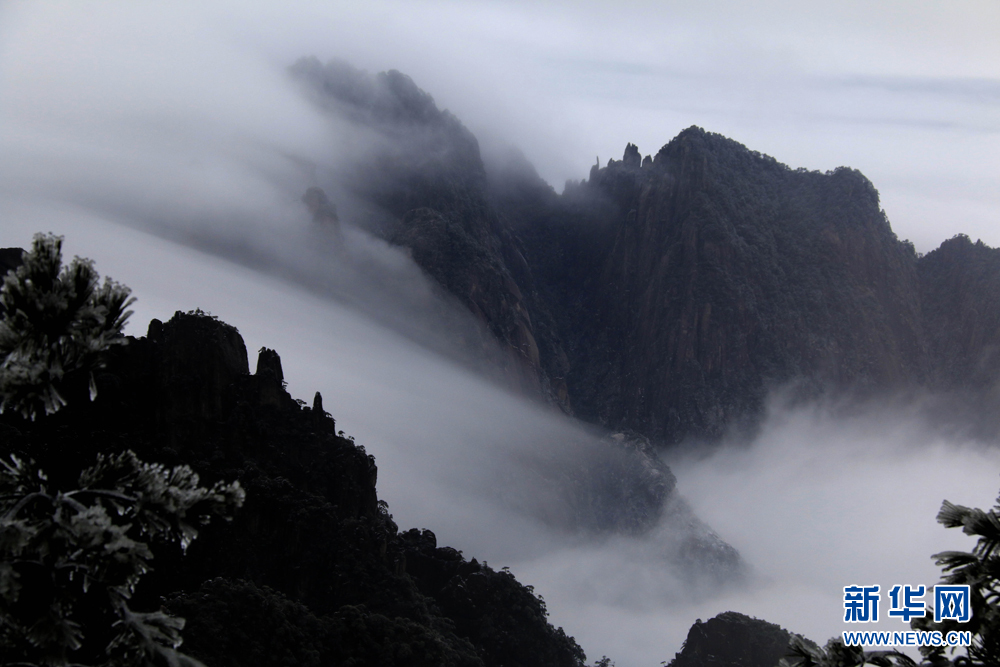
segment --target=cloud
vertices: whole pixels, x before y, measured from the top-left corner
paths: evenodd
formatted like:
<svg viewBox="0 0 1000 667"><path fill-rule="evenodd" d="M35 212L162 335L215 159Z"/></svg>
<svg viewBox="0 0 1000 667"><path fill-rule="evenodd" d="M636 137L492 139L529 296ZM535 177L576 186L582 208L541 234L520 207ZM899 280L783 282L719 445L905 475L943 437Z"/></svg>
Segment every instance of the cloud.
<svg viewBox="0 0 1000 667"><path fill-rule="evenodd" d="M945 550L970 550L975 542L958 531L945 529L934 521L943 499L976 507L991 507L1000 487L1000 453L994 448L940 437L905 404L890 408L870 406L847 413L835 406L807 405L789 409L775 402L760 434L750 443L728 443L712 451L677 452L669 457L681 491L697 513L740 550L755 573L746 587L735 587L693 600L672 589L651 554L655 541L620 539L527 558L511 564L515 573L543 593L554 616L570 632L586 637L589 655L610 655L621 665L648 665L672 658L693 621L731 610L766 619L821 643L849 628L843 623L843 586L880 584L884 593L895 584L933 585L941 574L929 556ZM885 596L878 630L906 630L898 619L887 620Z"/></svg>
<svg viewBox="0 0 1000 667"><path fill-rule="evenodd" d="M742 552L753 573L746 586L691 591L670 564L671 532L662 528L637 537L577 530L565 511L566 500L538 459L561 470L581 469L579 460L603 445L586 429L513 395L342 305L282 281L78 211L53 209L34 220L23 210L10 231L26 241L41 224L67 236L67 251L95 258L99 271L131 286L139 298L130 332L140 334L150 317L167 318L174 310L201 307L238 326L251 351L265 345L279 351L292 395L307 398L318 390L341 427L377 457L380 492L401 527L432 528L441 540L497 567L506 566L546 598L553 622L577 637L592 658L607 654L623 667L654 664L673 657L693 620L733 610L761 617L821 641L843 630L841 588L851 583L934 583L938 573L929 555L949 548L969 549L972 541L933 522L942 499L973 506L989 507L1000 485L998 451L939 435L908 405L856 407L804 405L791 408L776 401L760 433L752 442L730 443L711 450L677 451L668 459L694 512Z"/></svg>
<svg viewBox="0 0 1000 667"><path fill-rule="evenodd" d="M992 99L998 77L997 44L987 27L997 8L989 2L925 3L840 4L820 7L774 2L752 5L632 2L608 8L598 3L386 2L299 3L292 7L260 3L148 3L82 8L71 3L7 3L0 33L0 81L6 93L0 103L4 126L43 153L46 142L71 165L76 148L79 191L93 190L93 168L125 186L134 174L151 173L151 158L188 145L187 180L165 179L160 201L180 199L180 193L212 184L227 187L218 160L205 155L209 147L221 148L228 162L260 161L247 153L278 150L317 161L347 147L321 135L331 131L290 89L282 70L302 55L345 58L369 72L400 68L477 133L496 143L517 145L558 190L567 178L585 178L594 156L617 157L629 140L652 154L683 128L695 124L728 135L791 166L825 170L845 165L861 169L877 185L897 233L927 251L960 231L1000 246L996 230L998 146ZM19 166L2 174L23 188L26 174L49 174L52 160L37 164L14 151ZM136 154L107 166L109 146L132 147ZM973 192L956 193L951 184L971 181L984 184ZM915 180L935 183L931 188L908 187Z"/></svg>
<svg viewBox="0 0 1000 667"><path fill-rule="evenodd" d="M929 554L968 543L932 521L942 498L977 506L989 505L997 486L995 453L933 436L908 412L844 415L816 407L775 409L756 442L671 461L693 510L744 553L757 575L750 587L694 600L663 564L664 532L642 538L585 534L558 523L567 510L518 464L518 447L540 447L556 463L573 453L601 451L593 433L497 389L455 356L436 326L445 316L457 332L469 323L401 253L350 224L375 213L336 196L351 254L333 259L330 239L312 225L299 197L317 180L362 157L373 139L321 112L286 77L285 68L300 56L343 57L372 72L400 68L475 131L520 147L551 183L585 176L595 156L617 157L628 140L650 154L691 123L724 133L797 168L858 167L876 183L897 232L927 251L960 230L996 246L998 141L993 117L997 43L980 13L995 6L885 3L826 6L812 11L786 3L740 6L633 3L611 9L603 4L345 2L259 5L7 3L0 12L0 245L27 245L36 230L65 234L67 251L94 258L100 271L132 286L139 300L130 333L141 334L147 320L200 306L239 327L251 350L265 345L279 350L293 396L308 397L318 389L341 426L379 459L381 492L401 526L431 527L443 542L513 571L547 597L553 620L578 637L593 658L606 652L622 667L669 660L693 620L731 609L757 615L821 640L840 631L840 586L855 582L930 583L936 576Z"/></svg>

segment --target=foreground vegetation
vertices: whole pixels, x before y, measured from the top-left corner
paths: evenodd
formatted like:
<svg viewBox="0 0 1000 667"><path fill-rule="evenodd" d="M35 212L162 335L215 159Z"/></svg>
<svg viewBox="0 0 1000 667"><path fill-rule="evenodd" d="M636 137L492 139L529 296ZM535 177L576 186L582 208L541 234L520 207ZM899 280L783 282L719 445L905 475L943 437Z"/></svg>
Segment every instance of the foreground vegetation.
<svg viewBox="0 0 1000 667"><path fill-rule="evenodd" d="M507 665L582 667L586 657L573 639L548 623L544 602L507 571L497 571L438 542L430 530L400 531L376 491L377 468L372 456L340 432L319 398L308 408L285 392L280 359L273 350L261 349L255 374L250 374L245 345L236 329L200 312L178 313L166 323L153 320L144 339L121 336L129 293L122 287L100 288L91 263L79 259L62 268L59 238L42 236L4 283L2 323L8 344L0 373L17 376L2 386L5 410L0 420L0 560L0 665L206 665L216 667L259 665L409 665L479 667ZM200 528L211 516L231 518Z"/></svg>

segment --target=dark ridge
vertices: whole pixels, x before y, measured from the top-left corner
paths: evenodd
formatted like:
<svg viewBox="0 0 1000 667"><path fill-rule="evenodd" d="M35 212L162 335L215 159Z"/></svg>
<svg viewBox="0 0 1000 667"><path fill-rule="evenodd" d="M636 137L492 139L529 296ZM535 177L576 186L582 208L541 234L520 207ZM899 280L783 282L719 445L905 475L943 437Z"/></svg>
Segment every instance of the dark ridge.
<svg viewBox="0 0 1000 667"><path fill-rule="evenodd" d="M409 248L419 266L459 300L479 320L485 337L493 337L502 353L491 361L501 368L507 385L521 392L548 399L566 412L571 412L560 345L551 316L539 297L518 239L512 235L492 203L478 141L451 112L439 110L431 97L419 89L409 77L394 71L372 76L337 60L324 65L314 58L302 59L290 69L319 106L356 125L361 130L374 133L383 140L374 142L372 152L343 176L345 189L385 211L395 221L372 230L395 244ZM478 354L492 356L492 346L483 341L478 346Z"/></svg>
<svg viewBox="0 0 1000 667"><path fill-rule="evenodd" d="M917 265L922 300L925 329L928 333L929 351L934 362L934 377L936 382L948 388L970 388L988 391L994 388L1000 375L1000 304L997 299L1000 289L1000 249L990 248L980 241L972 242L966 235L959 235L941 244L939 248L920 258Z"/></svg>
<svg viewBox="0 0 1000 667"><path fill-rule="evenodd" d="M788 656L791 634L777 625L728 610L703 623L699 618L691 627L682 648L667 667L775 667L782 658Z"/></svg>
<svg viewBox="0 0 1000 667"><path fill-rule="evenodd" d="M912 245L894 235L873 184L857 170L842 167L826 172L794 169L726 137L694 126L683 130L650 158L629 142L621 159L594 165L586 182L569 182L558 196L516 150L496 155L484 166L475 137L410 79L394 71L372 76L335 61L325 66L310 58L292 68L320 105L386 138L386 143L357 172L352 191L388 212L393 221L378 233L409 250L418 265L471 312L503 351L490 362L501 368L507 385L609 429L640 433L659 444L717 439L728 433L753 434L772 390L791 387L801 400L829 397L861 399L921 392L935 394L936 416L983 439L1000 435L995 380L1000 357L994 333L999 315L989 304L1000 270L984 247L975 252L950 246L919 260ZM948 418L955 403L976 404L970 420Z"/></svg>
<svg viewBox="0 0 1000 667"><path fill-rule="evenodd" d="M202 313L178 313L168 322L151 321L148 335L113 349L106 366L96 374L97 400L75 400L58 413L33 424L9 413L0 416L0 455L16 454L37 461L55 484L73 484L80 469L92 464L97 453L133 449L142 459L171 465L188 464L207 482L238 479L246 491L246 503L231 523L216 522L204 528L183 559L177 548L157 547L153 571L144 578L132 601L134 609L156 609L164 598L169 609L187 618L185 651L210 665L311 664L500 666L505 664L581 666L586 658L574 640L548 623L543 603L510 575L436 544L428 530L422 542L400 533L376 491L377 467L364 448L338 433L318 394L311 409L292 399L282 386L280 358L273 350L260 350L256 374L250 376L244 342L236 329Z"/></svg>
<svg viewBox="0 0 1000 667"><path fill-rule="evenodd" d="M579 341L571 356L570 395L580 415L600 423L632 429L664 442L687 436L718 437L735 424L751 423L759 416L769 387L798 380L813 395L831 388L860 391L896 388L924 381L926 364L912 248L896 239L878 206L877 192L860 173L844 168L825 174L793 170L721 136L690 127L658 152L653 170L639 170L617 163L594 172L587 189L610 202L604 251L583 283L591 286L577 313L570 312L565 328Z"/></svg>

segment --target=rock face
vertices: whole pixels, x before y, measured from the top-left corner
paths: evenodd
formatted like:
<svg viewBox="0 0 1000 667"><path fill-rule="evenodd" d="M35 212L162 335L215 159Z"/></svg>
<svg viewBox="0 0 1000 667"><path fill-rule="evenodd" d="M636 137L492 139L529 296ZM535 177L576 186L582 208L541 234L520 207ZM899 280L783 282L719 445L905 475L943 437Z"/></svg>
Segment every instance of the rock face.
<svg viewBox="0 0 1000 667"><path fill-rule="evenodd" d="M683 131L651 158L629 143L622 159L592 166L588 181L570 184L557 196L522 156L513 152L484 164L474 136L398 71L370 77L343 64L305 60L292 69L320 103L385 138L389 147L375 147L351 186L356 194L383 208L394 221L381 231L386 238L409 249L416 263L471 311L501 348L509 384L610 429L638 432L661 444L690 437L714 439L735 427L754 427L772 388L793 384L801 397L833 392L863 396L922 388L938 392L972 391L994 408L1000 397L993 389L1000 361L993 295L1000 273L993 249L956 239L922 259L892 232L872 183L855 170L844 167L824 173L792 169L727 138L693 127Z"/></svg>
<svg viewBox="0 0 1000 667"><path fill-rule="evenodd" d="M891 388L923 381L926 364L914 251L896 239L878 205L877 192L860 173L844 168L828 174L792 170L731 141L693 128L682 133L656 155L651 168L639 169L636 151L626 151L626 159L593 173L586 192L608 203L603 226L605 251L595 259L578 312L569 314L568 327L579 344L572 347L569 392L580 414L595 421L632 429L668 442L682 435L719 436L727 426L756 417L768 387L798 379L813 388Z"/></svg>
<svg viewBox="0 0 1000 667"><path fill-rule="evenodd" d="M409 248L415 261L478 318L486 339L477 343L481 351L503 369L509 386L532 395L545 397L571 413L565 382L565 358L547 307L539 299L520 243L501 220L489 197L488 181L477 140L450 112L439 110L430 95L419 89L409 77L394 70L371 76L337 60L322 66L316 59L302 59L291 68L293 76L304 83L315 102L356 126L358 131L372 136L367 153L356 161L342 184L351 194L377 206L389 214L390 222L381 221L376 231L395 244ZM499 343L500 355L493 354L494 342Z"/></svg>
<svg viewBox="0 0 1000 667"><path fill-rule="evenodd" d="M990 418L1000 405L996 294L1000 281L998 251L959 236L920 258L910 243L898 240L879 206L878 192L861 173L844 167L828 173L793 170L722 136L691 127L662 148L650 163L636 164L637 149L629 145L623 160L592 168L589 182L569 184L561 198L525 186L505 190L499 198L526 248L526 257L558 327L569 362L568 389L578 416L612 427L634 430L662 443L690 436L714 438L736 425L754 423L771 388L792 382L804 397L832 391L864 396L920 388L947 395L945 412L960 404L972 407L962 413L980 436L997 437L1000 425Z"/></svg>
<svg viewBox="0 0 1000 667"><path fill-rule="evenodd" d="M1000 249L989 248L980 241L973 243L963 234L945 242L938 248L920 259L917 266L922 300L924 328L927 333L929 353L932 360L931 371L935 384L954 389L968 388L996 392L1000 371L1000 302L996 299L1000 291Z"/></svg>
<svg viewBox="0 0 1000 667"><path fill-rule="evenodd" d="M280 360L274 350L260 350L256 375L249 375L245 344L236 329L201 313L178 314L167 323L151 322L148 335L113 349L105 367L97 373L98 399L76 401L53 416L31 424L12 414L0 415L0 455L16 454L36 460L55 484L73 484L80 470L93 463L96 453L132 449L144 460L192 466L206 482L238 479L246 491L246 503L231 523L215 523L203 530L184 558L173 550L156 548L155 570L144 579L135 596L134 609L156 609L164 598L169 609L187 619L185 651L211 665L325 664L497 666L506 664L582 666L585 656L573 639L548 624L543 603L512 577L436 544L432 535L414 543L410 533L401 535L376 491L377 467L362 447L338 435L317 394L313 409L301 406L282 387Z"/></svg>
<svg viewBox="0 0 1000 667"><path fill-rule="evenodd" d="M704 622L699 620L691 627L681 650L667 667L776 667L780 659L788 654L790 633L774 624L735 612L728 611Z"/></svg>

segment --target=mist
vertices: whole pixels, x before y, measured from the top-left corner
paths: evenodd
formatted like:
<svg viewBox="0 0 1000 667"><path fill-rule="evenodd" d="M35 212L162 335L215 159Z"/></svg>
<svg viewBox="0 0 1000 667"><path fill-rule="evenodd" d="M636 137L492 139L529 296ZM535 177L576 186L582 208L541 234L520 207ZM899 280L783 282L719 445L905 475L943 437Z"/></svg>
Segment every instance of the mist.
<svg viewBox="0 0 1000 667"><path fill-rule="evenodd" d="M52 228L67 237L67 251L93 257L102 273L128 283L139 297L129 331L138 336L151 317L166 318L175 310L200 307L238 326L251 351L265 345L279 350L291 395L307 399L318 390L339 426L377 458L380 492L401 528L430 528L445 543L498 567L506 566L545 598L553 621L577 638L592 659L606 654L623 666L655 665L674 656L694 620L733 610L763 618L821 642L843 630L842 587L853 583L932 584L939 578L930 554L950 549L970 549L972 540L933 521L942 500L980 507L991 505L1000 485L1000 452L977 443L948 441L934 435L914 410L859 409L846 416L834 406L788 406L777 399L754 442L724 443L706 454L679 450L669 459L681 492L701 519L741 552L751 572L743 584L692 591L679 580L682 575L664 554L670 526L658 526L640 537L581 531L557 515L539 510L559 505L560 491L543 486L544 474L525 466L516 453L528 449L554 459L592 454L600 442L592 433L521 397L513 396L460 365L440 357L346 307L241 266L92 217L78 215ZM18 223L23 245L34 226Z"/></svg>
<svg viewBox="0 0 1000 667"><path fill-rule="evenodd" d="M524 5L374 4L370 10L306 5L287 13L265 8L130 5L92 6L8 4L0 6L0 246L28 246L35 231L65 235L65 253L93 258L100 272L130 286L138 299L127 334L142 335L149 320L200 307L239 328L250 351L266 346L279 351L291 395L308 400L318 390L340 427L377 458L380 492L401 528L431 528L441 542L511 571L545 597L553 623L577 638L592 660L606 653L621 667L658 664L673 657L692 622L730 609L763 618L821 642L843 630L842 586L855 583L932 584L938 579L930 554L972 544L933 522L941 500L986 507L1000 488L998 451L939 434L906 405L844 411L828 405L786 405L777 395L757 436L704 451L681 447L667 459L694 514L741 552L749 571L741 585L691 587L670 556L676 525L658 525L638 536L589 529L574 502L588 487L587 467L625 466L602 433L503 389L455 340L477 336L475 321L421 273L405 253L368 233L380 214L337 190L346 251L314 224L300 198L306 188L349 171L378 147L382 137L319 108L286 73L299 56L341 57L371 71L400 68L490 144L517 144L553 185L586 175L594 156L617 157L628 140L650 154L682 128L695 122L797 166L827 169L845 163L862 169L880 188L896 232L926 250L960 230L995 245L997 140L995 64L955 52L921 72L912 65L887 63L875 36L862 36L850 58L824 61L856 23L837 20L811 53L794 29L831 18L790 12L766 41L748 43L739 12L713 27L695 10L674 7L640 27L651 6L630 5L617 15L550 4L534 14ZM955 45L955 19L929 41L940 53ZM913 20L927 29L935 13L924 11ZM912 52L912 35L894 40Z"/></svg>
<svg viewBox="0 0 1000 667"><path fill-rule="evenodd" d="M565 180L585 178L596 156L618 158L629 140L650 154L692 123L729 136L794 167L827 170L844 165L862 170L877 186L895 231L925 253L960 231L997 247L998 90L1000 55L992 28L998 20L996 4L977 0L943 4L928 2L842 3L824 8L780 1L744 7L723 3L627 2L608 8L599 3L442 2L297 3L293 9L261 3L148 3L82 8L70 3L6 3L0 6L0 101L5 127L26 139L28 130L59 120L61 164L72 164L73 151L97 140L96 116L116 149L149 134L135 127L141 113L156 123L159 144L188 140L186 168L210 146L225 142L243 152L283 146L302 156L330 157L315 116L291 94L283 69L302 56L345 59L370 73L396 68L410 75L485 142L518 145L545 178L559 190ZM203 159L184 184L197 190L212 163ZM34 172L35 161L20 161L19 173ZM171 202L170 189L163 187L159 197ZM143 174L153 168L138 158ZM85 173L76 182L87 191ZM128 168L117 181L128 183Z"/></svg>

